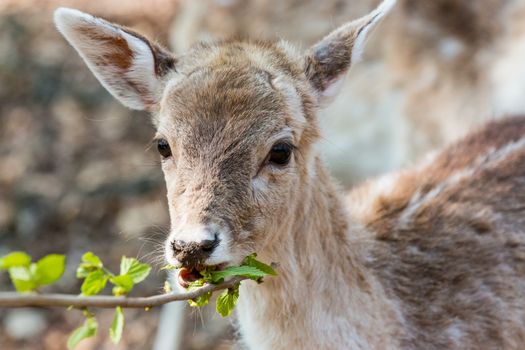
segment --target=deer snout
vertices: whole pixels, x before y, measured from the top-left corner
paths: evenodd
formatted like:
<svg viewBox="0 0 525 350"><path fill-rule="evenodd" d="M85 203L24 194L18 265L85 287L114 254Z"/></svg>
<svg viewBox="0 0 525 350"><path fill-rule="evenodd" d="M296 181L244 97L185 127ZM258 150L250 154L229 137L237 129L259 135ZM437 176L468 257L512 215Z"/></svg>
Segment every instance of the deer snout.
<svg viewBox="0 0 525 350"><path fill-rule="evenodd" d="M215 234L213 239L200 241L201 242L187 242L180 240L176 240L171 243L172 248L174 257L184 266L188 266L192 267L204 264L207 259L208 259L215 249L219 245L220 241L218 234Z"/></svg>

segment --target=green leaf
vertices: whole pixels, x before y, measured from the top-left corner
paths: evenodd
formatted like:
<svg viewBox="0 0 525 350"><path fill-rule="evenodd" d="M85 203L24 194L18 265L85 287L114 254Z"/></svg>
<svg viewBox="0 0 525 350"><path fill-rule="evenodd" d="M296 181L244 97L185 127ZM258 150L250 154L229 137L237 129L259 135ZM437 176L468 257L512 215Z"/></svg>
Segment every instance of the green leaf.
<svg viewBox="0 0 525 350"><path fill-rule="evenodd" d="M68 349L73 349L81 341L90 337L97 335L98 324L95 318L91 317L87 318L83 325L75 330L73 332L68 339L67 344Z"/></svg>
<svg viewBox="0 0 525 350"><path fill-rule="evenodd" d="M253 279L258 279L267 275L267 273L258 269L258 268L251 266L233 266L219 271L214 271L210 272L211 282L214 283L218 283L227 277L232 276L242 276L247 277Z"/></svg>
<svg viewBox="0 0 525 350"><path fill-rule="evenodd" d="M124 325L124 317L123 312L121 306L117 307L116 308L114 316L110 330L110 337L113 342L113 343L118 344L122 336Z"/></svg>
<svg viewBox="0 0 525 350"><path fill-rule="evenodd" d="M235 307L239 294L239 283L235 287L223 291L218 297L216 301L216 310L222 317L226 317L230 315Z"/></svg>
<svg viewBox="0 0 525 350"><path fill-rule="evenodd" d="M205 282L204 279L200 279L189 283L188 287L186 289L190 291L193 289L199 288L203 286Z"/></svg>
<svg viewBox="0 0 525 350"><path fill-rule="evenodd" d="M164 287L163 288L165 293L168 294L166 293L171 293L173 291L170 283L167 279L164 283Z"/></svg>
<svg viewBox="0 0 525 350"><path fill-rule="evenodd" d="M16 266L9 268L9 274L12 282L15 288L19 292L27 292L35 290L38 286L31 271L29 267L25 266Z"/></svg>
<svg viewBox="0 0 525 350"><path fill-rule="evenodd" d="M99 293L105 286L107 282L108 277L104 271L100 270L96 270L88 274L81 287L81 291L83 295L95 295Z"/></svg>
<svg viewBox="0 0 525 350"><path fill-rule="evenodd" d="M76 278L85 278L91 272L102 269L103 264L100 258L91 252L86 252L81 259L81 263L78 267L76 271Z"/></svg>
<svg viewBox="0 0 525 350"><path fill-rule="evenodd" d="M141 263L137 260L133 258L128 258L123 256L121 261L120 270L120 275L129 275L132 279L133 283L138 283L144 280L149 274L151 269L150 265L143 263Z"/></svg>
<svg viewBox="0 0 525 350"><path fill-rule="evenodd" d="M121 275L112 277L110 277L110 281L117 286L122 288L122 290L125 294L132 290L134 284L132 279L130 275L126 274L125 275ZM122 295L122 291L117 294Z"/></svg>
<svg viewBox="0 0 525 350"><path fill-rule="evenodd" d="M125 256L122 256L120 266L120 274L127 274L133 263L133 262L137 260L133 258L129 258Z"/></svg>
<svg viewBox="0 0 525 350"><path fill-rule="evenodd" d="M178 267L174 265L168 264L159 269L162 271L163 270L173 270L178 269Z"/></svg>
<svg viewBox="0 0 525 350"><path fill-rule="evenodd" d="M204 306L208 304L212 296L212 292L208 292L194 299L192 299L188 300L189 305L193 307L200 307Z"/></svg>
<svg viewBox="0 0 525 350"><path fill-rule="evenodd" d="M253 253L254 254L249 255L244 259L243 264L243 265L250 266L254 267L267 274L268 275L276 276L278 274L277 273L271 266L261 262L256 259L257 254Z"/></svg>
<svg viewBox="0 0 525 350"><path fill-rule="evenodd" d="M39 260L36 264L35 278L38 285L46 285L51 284L55 282L61 278L65 270L65 256L57 254L50 254Z"/></svg>
<svg viewBox="0 0 525 350"><path fill-rule="evenodd" d="M96 268L94 268L90 265L83 263L81 263L78 267L76 271L76 277L80 279L83 278L87 277L87 276L89 273L94 271L98 269Z"/></svg>
<svg viewBox="0 0 525 350"><path fill-rule="evenodd" d="M28 267L31 262L31 258L28 254L19 251L15 251L8 254L0 258L0 270L4 269L8 269L12 267Z"/></svg>
<svg viewBox="0 0 525 350"><path fill-rule="evenodd" d="M81 259L83 263L88 264L94 267L101 268L103 267L103 264L100 258L93 253L91 252L86 252L82 257Z"/></svg>
<svg viewBox="0 0 525 350"><path fill-rule="evenodd" d="M112 289L112 294L115 296L123 296L127 295L127 294L126 290L122 287L118 286L114 286Z"/></svg>

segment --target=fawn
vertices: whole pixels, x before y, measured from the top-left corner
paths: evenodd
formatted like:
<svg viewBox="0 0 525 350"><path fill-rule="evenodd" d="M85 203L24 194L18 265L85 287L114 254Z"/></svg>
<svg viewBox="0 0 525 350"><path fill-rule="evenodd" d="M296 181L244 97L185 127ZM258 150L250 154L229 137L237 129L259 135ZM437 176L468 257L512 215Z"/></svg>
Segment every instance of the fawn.
<svg viewBox="0 0 525 350"><path fill-rule="evenodd" d="M334 96L349 66L359 60L367 37L396 1L386 0L369 15L340 27L302 54L285 42L227 41L200 44L178 58L135 32L75 10L59 8L55 14L56 25L108 91L129 108L150 111L157 131L156 137L166 181L172 231L166 241L166 259L173 264L181 264L190 273L178 278L182 286L204 266L222 267L239 263L248 254L256 251L263 260L280 262L280 275L261 284L242 283L237 315L243 343L251 349L521 349L525 347L525 176L525 118L514 118L493 122L413 168L368 182L344 196L326 171L321 154L313 147L320 136L316 111Z"/></svg>

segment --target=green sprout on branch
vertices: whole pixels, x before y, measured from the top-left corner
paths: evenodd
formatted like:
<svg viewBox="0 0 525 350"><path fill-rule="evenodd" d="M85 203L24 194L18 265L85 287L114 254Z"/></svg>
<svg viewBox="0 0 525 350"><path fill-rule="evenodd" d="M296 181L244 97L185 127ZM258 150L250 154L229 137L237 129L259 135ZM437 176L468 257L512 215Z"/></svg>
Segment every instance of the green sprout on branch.
<svg viewBox="0 0 525 350"><path fill-rule="evenodd" d="M149 274L152 266L142 263L135 259L122 256L120 266L120 272L117 276L105 268L100 258L91 252L87 252L81 257L81 262L76 271L77 278L84 279L81 288L82 295L87 296L97 295L104 289L108 281L113 284L112 293L115 296L126 296L133 289L134 285L143 281ZM70 337L68 341L68 348L73 348L82 340L92 336L96 335L98 326L96 321L91 313L85 313L86 317L85 324L76 329ZM116 344L120 341L123 332L124 324L124 317L122 307L116 306L112 324L109 332L111 340Z"/></svg>
<svg viewBox="0 0 525 350"><path fill-rule="evenodd" d="M98 323L94 314L87 308L94 307L115 307L115 313L109 332L112 341L117 344L122 336L125 322L123 308L128 307L142 307L147 310L152 306L156 306L177 300L187 300L192 307L201 307L207 305L211 299L213 291L222 290L216 301L216 310L223 318L231 315L239 296L239 287L242 280L249 279L261 283L264 277L277 275L274 267L258 261L255 253L246 257L240 266L232 266L219 270L215 267L209 267L200 271L201 278L191 283L187 288L188 294L173 294L169 281L165 283L165 294L142 298L129 298L128 295L135 285L145 280L151 271L151 266L140 262L136 259L123 256L120 263L120 270L117 275L105 267L101 259L92 252L88 252L83 255L80 263L76 270L76 277L83 280L79 296L63 294L39 294L39 288L56 282L64 275L66 259L64 255L50 254L35 262L26 253L17 251L8 254L0 258L0 270L7 270L15 289L21 294L11 293L0 293L0 305L9 307L38 306L57 306L81 309L86 319L83 325L74 330L68 339L67 346L72 349L83 340L96 335L98 331ZM112 285L113 297L97 296L108 284ZM172 270L178 267L168 265L162 269Z"/></svg>

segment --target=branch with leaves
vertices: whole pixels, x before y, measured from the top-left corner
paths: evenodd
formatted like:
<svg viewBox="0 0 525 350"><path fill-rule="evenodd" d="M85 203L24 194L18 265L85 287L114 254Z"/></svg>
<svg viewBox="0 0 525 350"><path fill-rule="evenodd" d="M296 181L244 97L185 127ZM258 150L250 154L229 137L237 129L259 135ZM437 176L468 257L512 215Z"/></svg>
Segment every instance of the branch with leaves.
<svg viewBox="0 0 525 350"><path fill-rule="evenodd" d="M62 307L82 309L87 321L72 333L68 341L68 348L73 349L81 340L97 335L98 325L95 316L88 308L115 308L115 313L110 330L110 338L117 344L120 340L124 326L123 308L142 308L147 309L175 301L187 300L192 307L201 307L208 304L214 291L223 290L216 300L216 311L224 317L229 316L235 307L239 294L240 281L250 279L260 283L265 276L277 274L273 267L256 260L256 254L248 255L241 265L228 267L222 270L216 270L212 267L200 271L202 278L191 283L185 293L172 293L169 283L165 284L165 294L146 297L127 297L135 285L145 280L151 271L151 267L133 258L122 257L118 276L105 267L100 258L91 252L84 253L76 272L77 278L83 279L80 295L56 294L38 294L39 287L53 284L61 278L65 270L65 255L54 254L48 255L36 262L32 262L30 256L23 252L13 252L0 259L0 270L7 270L14 286L18 293L12 292L0 293L0 307ZM112 292L113 296L97 296L106 286L108 282L113 285ZM175 266L167 266L163 269L175 269Z"/></svg>
<svg viewBox="0 0 525 350"><path fill-rule="evenodd" d="M185 301L195 299L207 293L235 287L235 285L249 277L238 276L219 284L207 284L200 288L184 293L169 293L145 297L126 297L96 296L86 297L67 294L24 294L13 292L6 292L0 293L0 308L44 307L42 308L61 307L71 307L80 309L89 307L98 308L112 308L116 307L129 308L142 308L147 309L160 306L175 301Z"/></svg>

